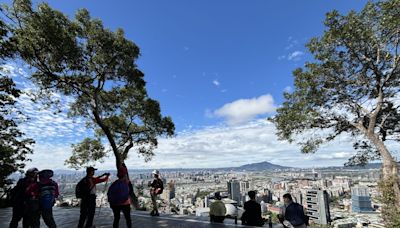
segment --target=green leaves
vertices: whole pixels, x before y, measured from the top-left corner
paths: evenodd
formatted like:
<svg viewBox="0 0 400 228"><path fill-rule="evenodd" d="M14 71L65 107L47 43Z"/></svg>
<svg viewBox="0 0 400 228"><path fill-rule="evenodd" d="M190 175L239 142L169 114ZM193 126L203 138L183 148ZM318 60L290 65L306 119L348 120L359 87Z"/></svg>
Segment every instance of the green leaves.
<svg viewBox="0 0 400 228"><path fill-rule="evenodd" d="M140 54L140 50L135 43L125 38L123 30L119 28L114 32L104 27L101 20L92 18L86 9L82 9L77 12L74 19L70 19L62 13L51 8L45 3L39 4L37 9L33 9L30 1L24 0L15 1L13 6L5 9L9 19L7 26L11 44L20 58L32 66L35 71L31 78L40 89L42 94L60 93L75 99L71 106L69 116L86 118L88 126L96 132L95 139L86 139L80 144L74 146L74 153L67 163L77 167L91 161L100 161L106 154L97 150L99 145L94 148L94 144L101 144L101 139L107 139L116 158L117 167L126 159L130 150L135 149L147 159L151 158L154 150L157 146L157 138L161 136L172 136L174 132L174 125L171 118L162 116L158 102L149 98L145 86L144 75L137 67L135 63ZM58 101L53 98L49 101L54 104Z"/></svg>
<svg viewBox="0 0 400 228"><path fill-rule="evenodd" d="M1 165L0 174L0 188L4 188L8 184L7 177L14 172L22 170L25 166L25 162L28 160L27 155L32 153L31 145L35 142L32 139L24 138L24 133L19 130L17 124L18 118L17 120L15 109L16 98L20 96L21 91L15 88L15 85L11 78L0 74L0 167Z"/></svg>
<svg viewBox="0 0 400 228"><path fill-rule="evenodd" d="M72 168L79 169L80 167L89 166L90 163L98 161L102 162L107 153L106 153L105 149L100 140L101 139L95 139L85 138L81 143L72 145L73 149L73 153L71 157L67 160L66 159L65 164Z"/></svg>
<svg viewBox="0 0 400 228"><path fill-rule="evenodd" d="M400 84L400 72L398 61L400 30L400 23L390 23L386 18L393 18L399 15L400 1L394 0L374 3L369 2L361 12L352 11L345 15L341 15L335 10L327 14L324 24L327 28L321 37L311 39L307 47L314 56L315 61L306 63L304 67L293 71L295 90L291 93L284 94L286 100L277 111L277 115L273 118L278 130L277 134L282 139L290 141L299 141L303 152L315 152L321 143L307 136L311 130L315 131L328 130L333 133L321 138L322 142L329 141L338 135L345 132L355 135L368 135L367 131L373 130L372 134L384 141L390 134L390 138L399 141L399 107L394 107L393 103ZM370 124L375 125L369 129Z"/></svg>

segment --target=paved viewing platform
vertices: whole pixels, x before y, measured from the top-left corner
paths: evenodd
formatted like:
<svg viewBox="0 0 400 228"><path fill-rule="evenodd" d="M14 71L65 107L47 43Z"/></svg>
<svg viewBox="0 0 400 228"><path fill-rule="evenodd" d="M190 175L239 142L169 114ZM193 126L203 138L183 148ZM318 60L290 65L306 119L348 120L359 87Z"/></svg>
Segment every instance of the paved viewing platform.
<svg viewBox="0 0 400 228"><path fill-rule="evenodd" d="M227 227L250 227L241 225L239 220L238 224L234 224L234 219L226 219L225 224L217 224L208 222L209 217L200 217L184 215L164 215L162 214L158 217L153 217L149 215L149 212L139 211L132 211L131 215L133 227L144 228L161 227L184 228L188 228ZM54 217L58 228L72 228L77 227L79 216L79 208L62 208L54 207ZM112 227L113 219L113 215L111 209L107 208L97 208L94 221L95 228L101 228ZM5 209L0 209L0 228L4 228L8 227L12 213L12 208L7 208ZM120 226L121 228L126 227L125 219L121 213ZM284 226L278 225L273 225L273 228L281 228ZM46 227L42 219L41 220L41 227ZM23 227L21 221L19 227ZM264 227L268 227L267 223Z"/></svg>

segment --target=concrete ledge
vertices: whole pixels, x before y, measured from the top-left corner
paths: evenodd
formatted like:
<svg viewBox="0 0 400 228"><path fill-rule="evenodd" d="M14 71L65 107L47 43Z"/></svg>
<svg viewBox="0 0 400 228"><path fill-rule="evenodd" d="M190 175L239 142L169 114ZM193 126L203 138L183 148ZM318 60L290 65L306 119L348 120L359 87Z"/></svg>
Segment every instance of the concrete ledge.
<svg viewBox="0 0 400 228"><path fill-rule="evenodd" d="M226 219L224 224L217 224L208 222L209 217L201 217L182 215L168 215L162 214L158 217L153 217L149 215L149 212L141 211L132 211L131 215L132 219L133 227L147 228L162 227L192 228L221 227L250 227L238 224L234 224L234 219ZM79 216L79 208L56 208L54 210L54 217L58 228L72 228L77 227ZM94 220L94 225L98 228L107 228L112 227L113 219L113 215L110 208L97 208ZM4 209L0 209L0 227L4 228L8 227L12 214L12 208L6 208ZM118 227L126 227L125 220L121 213L120 226ZM278 225L273 225L273 228L283 228L280 224ZM41 227L45 228L46 226L41 219ZM22 227L22 222L20 222L20 227ZM267 223L264 227L268 227Z"/></svg>

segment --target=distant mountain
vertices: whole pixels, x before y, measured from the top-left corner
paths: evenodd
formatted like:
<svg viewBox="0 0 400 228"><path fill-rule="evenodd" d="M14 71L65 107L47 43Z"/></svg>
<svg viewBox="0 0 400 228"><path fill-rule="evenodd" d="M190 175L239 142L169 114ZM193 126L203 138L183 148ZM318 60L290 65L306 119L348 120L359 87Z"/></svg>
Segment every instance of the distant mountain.
<svg viewBox="0 0 400 228"><path fill-rule="evenodd" d="M269 170L282 169L289 169L292 167L287 167L273 164L269 162L265 161L264 162L247 164L239 167L235 167L232 169L237 170L255 171Z"/></svg>

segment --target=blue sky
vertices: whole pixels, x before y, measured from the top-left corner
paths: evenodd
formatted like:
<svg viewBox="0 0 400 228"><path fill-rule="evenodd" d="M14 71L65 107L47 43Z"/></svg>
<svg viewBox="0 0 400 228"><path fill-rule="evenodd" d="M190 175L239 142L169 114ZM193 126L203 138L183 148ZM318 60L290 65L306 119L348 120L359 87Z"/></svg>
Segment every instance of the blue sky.
<svg viewBox="0 0 400 228"><path fill-rule="evenodd" d="M312 59L304 46L310 38L321 35L324 30L323 21L327 12L336 9L341 13L346 13L352 9L359 11L367 1L283 1L229 1L225 0L189 1L180 0L158 1L48 1L51 6L72 17L75 11L80 8L87 8L93 17L101 19L105 26L113 30L119 27L123 28L127 38L135 42L141 48L141 56L137 63L139 67L145 74L149 95L160 102L163 114L171 116L176 126L177 137L170 139L160 139L160 145L153 160L146 163L132 151L128 163L133 168L213 167L235 166L253 162L270 161L277 164L301 167L340 165L353 153L349 138L344 136L333 144L321 148L321 152L314 155L301 155L297 147L277 140L274 126L266 120L283 101L283 91L292 89L293 78L291 72ZM37 110L34 104L29 104L28 98L23 98L21 103L35 120L22 126L28 135L37 141L32 165L41 166L62 167L62 163L70 154L69 144L78 142L88 133L80 120L69 120L64 113L55 117L49 110ZM25 83L18 65L10 63L10 69L21 87L27 89L32 86ZM102 166L106 168L113 168L113 160L111 156ZM49 166L48 162L49 156L54 160Z"/></svg>

